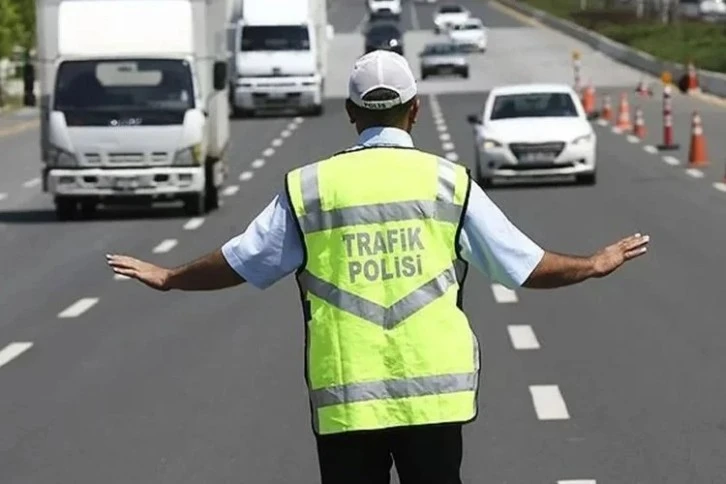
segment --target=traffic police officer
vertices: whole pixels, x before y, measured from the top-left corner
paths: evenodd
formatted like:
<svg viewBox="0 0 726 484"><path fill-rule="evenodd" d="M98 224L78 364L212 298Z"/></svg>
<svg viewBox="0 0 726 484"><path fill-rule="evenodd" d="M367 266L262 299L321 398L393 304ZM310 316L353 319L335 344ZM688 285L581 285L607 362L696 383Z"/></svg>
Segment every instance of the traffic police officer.
<svg viewBox="0 0 726 484"><path fill-rule="evenodd" d="M628 260L645 253L649 238L636 233L588 257L567 256L543 250L518 230L471 179L465 167L414 148L410 134L420 109L415 79L405 59L393 52L375 51L358 59L350 77L346 112L359 133L358 145L321 161L292 170L285 177L284 189L244 232L213 253L179 268L167 269L123 255L107 256L114 271L137 279L157 290L215 290L247 282L264 289L295 270L302 297L307 331L306 377L323 484L386 484L394 461L402 484L460 484L463 424L476 418L479 368L478 343L461 308L461 290L469 263L508 287L554 288L609 274Z"/></svg>

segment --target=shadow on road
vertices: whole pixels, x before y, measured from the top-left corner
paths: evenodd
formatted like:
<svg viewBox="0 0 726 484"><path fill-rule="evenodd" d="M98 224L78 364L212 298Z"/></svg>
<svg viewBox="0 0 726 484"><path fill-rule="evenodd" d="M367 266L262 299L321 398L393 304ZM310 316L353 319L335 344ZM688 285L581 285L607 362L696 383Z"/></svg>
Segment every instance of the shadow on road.
<svg viewBox="0 0 726 484"><path fill-rule="evenodd" d="M180 207L142 208L135 207L129 208L109 207L107 208L100 208L91 214L84 214L79 211L74 219L66 221L58 220L54 211L50 209L12 210L0 211L0 223L11 224L36 224L81 222L88 223L108 221L123 221L144 220L189 218Z"/></svg>

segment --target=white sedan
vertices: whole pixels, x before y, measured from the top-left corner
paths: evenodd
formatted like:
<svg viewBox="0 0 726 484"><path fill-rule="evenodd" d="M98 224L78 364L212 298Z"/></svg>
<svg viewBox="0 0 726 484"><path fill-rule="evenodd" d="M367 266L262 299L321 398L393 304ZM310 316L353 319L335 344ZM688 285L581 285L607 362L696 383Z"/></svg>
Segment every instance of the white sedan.
<svg viewBox="0 0 726 484"><path fill-rule="evenodd" d="M402 12L401 0L367 0L368 8L369 12L374 14L382 10L387 10L391 12L394 16L400 16Z"/></svg>
<svg viewBox="0 0 726 484"><path fill-rule="evenodd" d="M471 15L469 10L457 4L444 4L438 8L433 17L434 29L437 34L443 32L447 31L454 26L462 23L469 19Z"/></svg>
<svg viewBox="0 0 726 484"><path fill-rule="evenodd" d="M486 51L487 45L487 31L481 20L477 18L470 18L462 23L455 25L449 30L448 35L452 43L466 50L473 50L481 52Z"/></svg>
<svg viewBox="0 0 726 484"><path fill-rule="evenodd" d="M475 126L476 177L481 186L491 186L495 179L530 179L556 177L575 178L576 182L592 185L596 183L596 137L577 94L570 86L563 84L522 84L494 88L489 94L482 113L468 116L469 122Z"/></svg>

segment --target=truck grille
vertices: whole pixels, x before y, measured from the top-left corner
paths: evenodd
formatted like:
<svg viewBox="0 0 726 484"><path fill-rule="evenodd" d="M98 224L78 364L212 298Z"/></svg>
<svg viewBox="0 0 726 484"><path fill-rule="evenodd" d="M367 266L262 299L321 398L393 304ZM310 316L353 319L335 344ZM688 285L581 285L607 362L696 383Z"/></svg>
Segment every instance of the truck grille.
<svg viewBox="0 0 726 484"><path fill-rule="evenodd" d="M145 161L143 153L109 153L108 158L109 162L113 164L129 164L142 163Z"/></svg>
<svg viewBox="0 0 726 484"><path fill-rule="evenodd" d="M521 161L528 161L528 158L540 156L544 158L554 158L558 157L565 147L565 142L546 142L544 143L513 143L509 144L509 148L516 158Z"/></svg>

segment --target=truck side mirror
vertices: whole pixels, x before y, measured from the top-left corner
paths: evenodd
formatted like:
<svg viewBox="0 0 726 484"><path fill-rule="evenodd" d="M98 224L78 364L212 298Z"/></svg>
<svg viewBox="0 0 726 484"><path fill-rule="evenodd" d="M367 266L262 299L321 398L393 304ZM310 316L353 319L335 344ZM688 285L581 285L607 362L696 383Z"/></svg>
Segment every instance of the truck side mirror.
<svg viewBox="0 0 726 484"><path fill-rule="evenodd" d="M213 70L213 86L215 90L220 91L224 90L227 85L227 62L222 61L218 61L214 63Z"/></svg>

